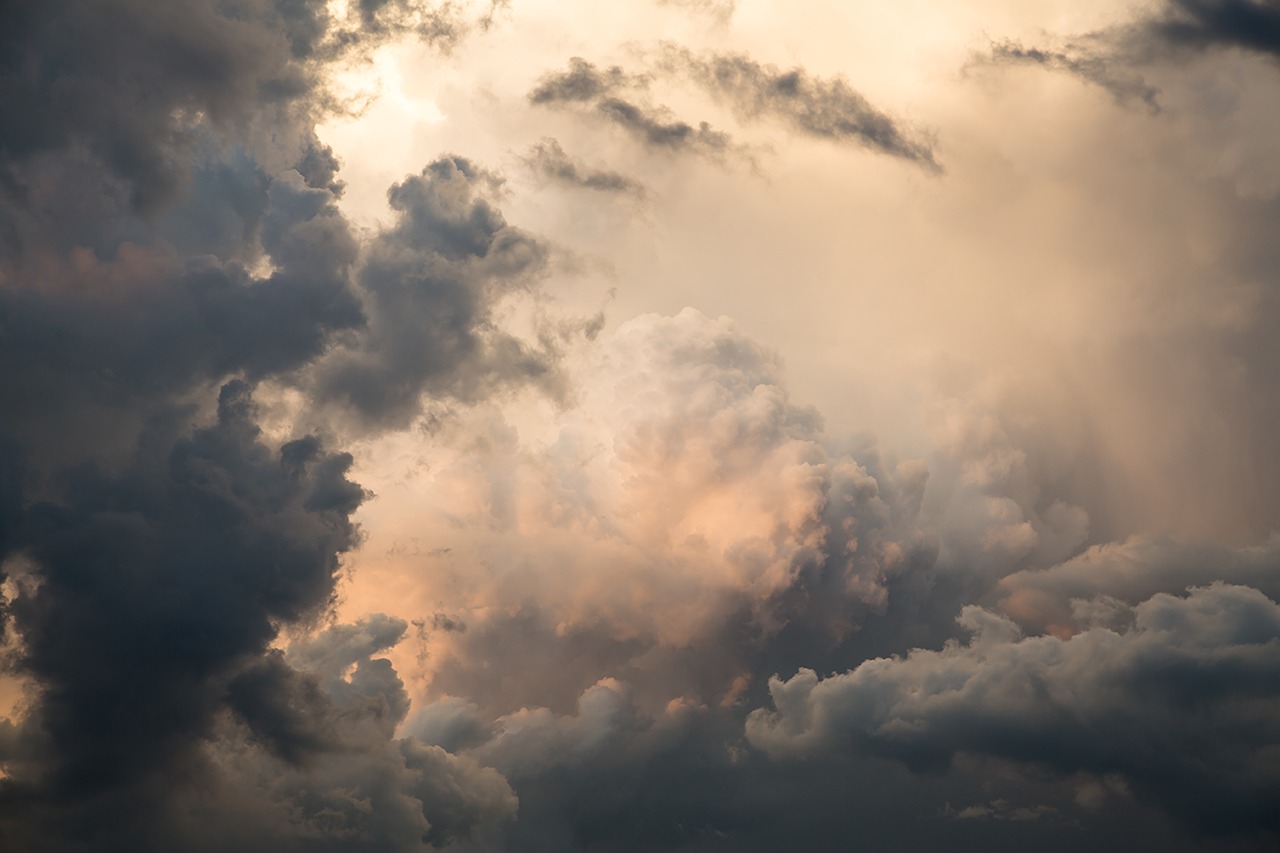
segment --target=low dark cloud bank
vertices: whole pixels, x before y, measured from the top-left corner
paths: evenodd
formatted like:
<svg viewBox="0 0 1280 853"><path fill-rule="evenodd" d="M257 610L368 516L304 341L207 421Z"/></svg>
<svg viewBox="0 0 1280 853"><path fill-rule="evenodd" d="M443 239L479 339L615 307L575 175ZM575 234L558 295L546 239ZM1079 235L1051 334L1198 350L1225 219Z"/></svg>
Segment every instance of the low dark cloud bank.
<svg viewBox="0 0 1280 853"><path fill-rule="evenodd" d="M1161 593L1131 608L1129 628L1090 627L1064 641L1048 636L1023 638L1013 622L975 606L966 607L958 621L974 635L971 642L934 651L914 651L904 658L869 660L849 673L822 680L811 670L769 684L774 712L755 712L747 721L747 739L778 757L847 744L923 767L945 763L960 751L1052 767L1056 772L1120 773L1142 795L1154 798L1194 827L1211 831L1277 830L1272 799L1278 777L1271 754L1280 723L1274 712L1280 673L1280 606L1253 588L1216 584L1190 590L1183 598Z"/></svg>

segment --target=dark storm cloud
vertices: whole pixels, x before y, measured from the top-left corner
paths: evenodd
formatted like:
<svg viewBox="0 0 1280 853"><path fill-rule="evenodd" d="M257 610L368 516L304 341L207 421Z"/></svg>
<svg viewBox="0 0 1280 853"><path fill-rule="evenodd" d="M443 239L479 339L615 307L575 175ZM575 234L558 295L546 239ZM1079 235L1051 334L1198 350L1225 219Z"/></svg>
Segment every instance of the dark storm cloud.
<svg viewBox="0 0 1280 853"><path fill-rule="evenodd" d="M9 776L0 785L0 835L14 850L111 849L277 849L309 836L323 849L347 849L337 839L350 838L355 849L398 850L467 834L474 824L510 817L516 800L498 774L433 747L391 738L408 709L408 697L389 662L372 657L401 639L406 623L382 617L334 628L281 654L268 648L281 624L308 623L331 607L342 554L360 541L350 515L367 495L345 476L352 457L328 453L310 436L273 448L262 441L249 385L236 380L222 387L216 423L182 435L189 411L152 423L123 469L109 471L89 462L58 474L39 501L6 500L1 530L25 562L8 612L21 641L10 663L40 687L30 713L5 738L0 757ZM256 786L263 786L264 815L243 798ZM220 800L200 793L209 788L226 792Z"/></svg>
<svg viewBox="0 0 1280 853"><path fill-rule="evenodd" d="M250 274L238 260L223 262L212 254L182 258L169 246L120 242L105 259L85 247L8 266L15 285L0 289L0 321L3 325L1 390L7 399L41 402L9 409L4 426L33 453L66 456L121 440L153 409L235 373L256 379L293 370L322 353L333 331L361 327L365 318L349 276L358 248L329 191L308 189L296 173L286 173L262 189L261 244L277 271L261 279Z"/></svg>
<svg viewBox="0 0 1280 853"><path fill-rule="evenodd" d="M747 119L766 117L780 120L803 134L836 142L855 145L916 162L932 170L939 169L931 141L919 133L905 129L900 123L875 107L844 80L813 77L801 68L783 70L757 62L746 55L722 55L700 56L679 48L669 47L664 62L672 70L690 75L695 82L731 105L738 114Z"/></svg>
<svg viewBox="0 0 1280 853"><path fill-rule="evenodd" d="M532 147L524 160L530 169L542 177L571 186L606 192L643 197L645 188L632 178L614 171L593 168L566 153L556 139L547 138Z"/></svg>
<svg viewBox="0 0 1280 853"><path fill-rule="evenodd" d="M314 435L281 442L264 439L253 389L263 381L310 388L315 362L361 354L394 406L368 408L383 426L426 389L475 398L487 387L549 373L547 354L532 355L490 321L495 299L525 286L546 260L540 243L506 225L478 187L493 180L461 159L442 161L392 191L402 222L363 247L338 209L339 163L315 137L314 120L336 107L322 84L325 63L356 59L385 38L411 32L446 47L473 25L455 7L401 2L364 3L340 20L312 0L150 3L116 0L102 3L9 3L0 17L0 398L0 565L9 575L0 609L7 668L29 684L24 713L0 730L0 846L7 850L402 850L447 842L514 813L516 798L497 773L433 747L392 737L409 706L403 684L380 652L400 639L406 626L386 618L334 629L282 653L272 648L282 628L303 632L332 609L342 556L361 541L351 516L368 495L347 477L351 455L328 451ZM421 369L395 360L407 353L432 357Z"/></svg>
<svg viewBox="0 0 1280 853"><path fill-rule="evenodd" d="M12 810L31 797L53 833L104 832L103 838L148 831L146 812L163 801L168 781L200 772L200 742L210 734L221 696L241 668L264 653L279 621L294 622L316 614L331 602L341 553L356 545L357 532L349 517L365 496L345 475L352 458L325 453L315 439L305 437L274 450L261 443L247 384L232 381L221 389L217 422L186 437L145 436L131 464L115 475L88 464L63 474L53 496L25 507L21 550L38 568L11 604L13 624L22 639L16 664L40 685L39 701L22 726L34 750L4 784L5 828L21 839L27 829ZM252 666L233 691L243 698L256 692ZM88 820L64 826L59 806ZM109 816L96 812L110 803Z"/></svg>
<svg viewBox="0 0 1280 853"><path fill-rule="evenodd" d="M555 637L555 625L547 625L542 639L529 632L527 621L493 651L529 649L509 671L526 677L522 695L554 701L554 708L531 701L503 713L483 709L495 696L479 691L480 704L451 696L421 708L407 723L405 733L500 769L520 798L520 819L502 827L500 849L517 851L586 850L829 850L832 838L857 837L865 849L929 851L947 844L960 849L1006 849L1033 842L1064 853L1092 845L1112 850L1151 842L1177 851L1201 849L1193 839L1147 816L1136 833L1126 787L1118 778L1080 774L1068 780L1019 776L1008 769L958 766L950 773L916 774L883 758L830 748L799 761L775 761L742 737L747 710L765 700L763 680L738 702L699 702L696 693L700 686L723 688L726 662L742 650L767 645L747 634L680 652L688 676L657 648L623 650L622 660L612 655L608 638ZM553 680L572 668L583 683L574 690L538 687L536 670ZM1023 821L977 819L983 809L995 817L1029 814L1054 816L1052 833ZM478 657L471 678L473 689L485 683L479 668L497 659ZM655 695L688 688L690 695L655 705ZM1103 802L1082 808L1076 799L1096 788ZM533 657L538 648L548 655L540 667ZM954 826L958 811L965 813L964 826ZM592 681L591 672L616 675Z"/></svg>
<svg viewBox="0 0 1280 853"><path fill-rule="evenodd" d="M1200 50L1223 47L1253 51L1272 56L1280 56L1280 5L1273 0L1168 0L1162 12L1137 27L1137 35L1159 41L1172 48L1185 48Z"/></svg>
<svg viewBox="0 0 1280 853"><path fill-rule="evenodd" d="M174 194L182 180L185 127L174 118L177 112L231 126L248 124L257 112L284 109L314 85L313 72L304 59L314 49L321 11L315 4L295 4L298 17L288 17L273 4L266 1L243 3L242 16L222 14L214 3L192 2L156 5L142 2L87 3L7 3L3 15L6 46L0 78L4 92L0 142L5 168L44 152L80 146L130 183L134 201L147 210Z"/></svg>
<svg viewBox="0 0 1280 853"><path fill-rule="evenodd" d="M715 130L705 121L695 126L677 118L665 107L653 106L624 97L620 93L629 89L645 88L648 81L645 76L628 74L616 65L604 70L578 57L573 57L564 73L546 75L528 95L530 102L536 105L556 106L570 104L594 107L597 114L624 130L640 142L652 148L697 153L718 159L733 150L732 138L724 132Z"/></svg>
<svg viewBox="0 0 1280 853"><path fill-rule="evenodd" d="M14 173L16 165L49 152L77 149L128 182L131 200L146 212L172 197L185 184L186 158L200 121L250 137L286 127L296 146L308 133L307 115L324 106L318 71L322 62L370 47L371 39L412 31L446 44L458 40L468 25L450 6L388 0L360 3L351 20L334 20L325 4L308 0L239 0L231 4L194 0L158 5L140 0L118 0L88 4L56 1L7 3L0 16L4 48L0 68L0 165L6 173L6 190L21 192L21 175Z"/></svg>
<svg viewBox="0 0 1280 853"><path fill-rule="evenodd" d="M974 635L969 644L932 651L917 650L902 658L870 660L848 673L821 679L811 670L770 682L773 711L757 711L747 723L750 742L778 757L850 745L921 767L944 765L961 752L1047 766L1059 772L1119 773L1137 792L1199 830L1214 833L1276 832L1280 828L1271 802L1277 775L1266 749L1280 734L1280 720L1273 714L1280 684L1280 607L1256 589L1217 583L1177 597L1161 593L1132 608L1133 627L1121 633L1098 626L1065 640L1045 636L1025 638L1009 620L973 605L964 608L959 622Z"/></svg>
<svg viewBox="0 0 1280 853"><path fill-rule="evenodd" d="M500 386L532 382L554 391L558 380L554 353L533 348L498 328L493 315L502 299L527 289L545 269L550 251L540 240L508 224L490 199L499 179L462 157L445 157L391 188L387 197L399 221L370 242L359 278L369 314L369 331L355 346L338 349L319 365L316 388L320 400L347 407L369 424L405 426L418 414L424 391L473 400Z"/></svg>

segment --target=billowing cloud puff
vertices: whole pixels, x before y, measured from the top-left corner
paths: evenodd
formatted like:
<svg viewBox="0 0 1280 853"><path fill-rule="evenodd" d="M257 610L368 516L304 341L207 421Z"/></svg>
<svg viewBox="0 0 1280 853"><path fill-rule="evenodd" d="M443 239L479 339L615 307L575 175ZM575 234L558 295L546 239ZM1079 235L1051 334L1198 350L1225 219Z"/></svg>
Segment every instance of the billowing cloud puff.
<svg viewBox="0 0 1280 853"><path fill-rule="evenodd" d="M958 619L973 639L937 651L915 650L901 658L868 660L847 673L822 679L810 669L769 683L774 710L758 710L746 721L749 741L779 759L830 749L856 749L897 758L915 766L945 764L958 754L976 754L1046 766L1058 772L1120 773L1139 792L1199 828L1240 831L1277 828L1271 793L1278 781L1275 747L1280 724L1274 712L1280 678L1280 606L1253 588L1216 583L1179 597L1160 593L1132 608L1132 626L1122 632L1093 626L1065 640L1050 636L1024 637L1012 621L976 606L966 606Z"/></svg>
<svg viewBox="0 0 1280 853"><path fill-rule="evenodd" d="M554 354L536 350L497 327L493 314L504 298L529 286L547 265L548 248L535 238L509 225L490 199L501 181L463 157L444 157L389 189L388 198L399 219L394 226L378 234L369 246L358 278L368 314L368 333L328 354L316 368L314 386L319 401L354 411L364 424L404 427L419 413L421 397L428 392L471 400L481 399L495 387L531 381L555 385Z"/></svg>
<svg viewBox="0 0 1280 853"><path fill-rule="evenodd" d="M732 322L687 310L673 317L643 316L622 325L603 346L595 365L581 380L579 406L564 417L548 442L523 444L509 427L493 430L479 454L473 444L432 475L432 487L452 498L437 510L454 530L440 529L438 546L452 549L444 561L467 559L487 567L490 583L473 583L457 606L474 611L515 607L532 600L563 629L596 626L620 639L644 635L677 646L710 635L722 621L745 606L760 629L773 632L793 616L786 599L793 594L830 596L834 634L849 632L856 609L875 611L885 605L885 578L901 567L915 542L896 538L906 519L892 518L879 482L852 458L827 453L817 413L791 403L778 357L743 334ZM919 476L903 488L918 490L925 484Z"/></svg>
<svg viewBox="0 0 1280 853"><path fill-rule="evenodd" d="M1189 587L1205 585L1217 579L1251 586L1273 598L1280 598L1280 539L1274 536L1259 546L1235 548L1213 543L1182 543L1167 539L1135 537L1125 541L1094 546L1071 559L1043 570L1025 570L1005 576L999 583L1001 609L1027 628L1067 633L1089 626L1101 607L1108 613L1120 605L1120 613L1159 592L1180 593Z"/></svg>

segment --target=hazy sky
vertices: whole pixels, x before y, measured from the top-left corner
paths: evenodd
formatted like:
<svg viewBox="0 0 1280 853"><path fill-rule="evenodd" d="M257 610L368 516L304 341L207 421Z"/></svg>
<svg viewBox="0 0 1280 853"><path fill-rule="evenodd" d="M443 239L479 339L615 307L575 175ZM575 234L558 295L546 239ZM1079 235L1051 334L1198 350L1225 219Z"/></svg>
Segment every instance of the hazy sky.
<svg viewBox="0 0 1280 853"><path fill-rule="evenodd" d="M0 849L19 851L399 851L1272 850L1280 841L1280 4L1267 0L868 2L684 0L458 2L265 0L27 2L0 10Z"/></svg>

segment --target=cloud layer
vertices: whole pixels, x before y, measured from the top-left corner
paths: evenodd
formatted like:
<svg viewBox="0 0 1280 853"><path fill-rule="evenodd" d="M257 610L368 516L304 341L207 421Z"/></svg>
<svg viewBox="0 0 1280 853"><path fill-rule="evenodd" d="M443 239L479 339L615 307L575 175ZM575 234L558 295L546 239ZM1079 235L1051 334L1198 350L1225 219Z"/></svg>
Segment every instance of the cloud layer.
<svg viewBox="0 0 1280 853"><path fill-rule="evenodd" d="M13 2L0 11L0 824L0 849L26 851L478 851L1090 849L1270 850L1280 833L1272 802L1280 781L1280 469L1275 225L1280 224L1275 4L1179 0L1109 12L994 3L877 13L821 2L808 14L760 3L639 1L608 8L494 2Z"/></svg>

